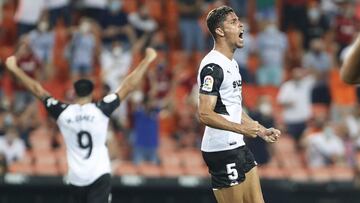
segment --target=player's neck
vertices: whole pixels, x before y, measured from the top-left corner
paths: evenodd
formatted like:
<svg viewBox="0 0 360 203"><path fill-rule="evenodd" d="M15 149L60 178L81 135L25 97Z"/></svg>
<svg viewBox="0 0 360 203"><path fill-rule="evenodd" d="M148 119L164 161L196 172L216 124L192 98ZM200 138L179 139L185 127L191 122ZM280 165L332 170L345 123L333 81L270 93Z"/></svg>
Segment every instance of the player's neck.
<svg viewBox="0 0 360 203"><path fill-rule="evenodd" d="M215 42L215 45L214 50L218 51L231 60L233 59L234 52L235 50L233 49L224 42L218 41L220 42Z"/></svg>
<svg viewBox="0 0 360 203"><path fill-rule="evenodd" d="M80 97L76 98L76 101L74 101L78 104L83 105L89 103L91 103L92 99L92 97L90 96L86 96L88 97Z"/></svg>

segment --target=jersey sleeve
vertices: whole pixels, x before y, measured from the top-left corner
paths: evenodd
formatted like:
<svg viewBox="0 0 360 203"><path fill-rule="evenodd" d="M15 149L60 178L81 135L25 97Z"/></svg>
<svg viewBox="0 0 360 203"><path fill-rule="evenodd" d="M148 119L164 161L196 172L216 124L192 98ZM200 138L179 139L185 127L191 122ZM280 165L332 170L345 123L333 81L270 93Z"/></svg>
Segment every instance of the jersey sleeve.
<svg viewBox="0 0 360 203"><path fill-rule="evenodd" d="M200 76L200 88L199 92L202 94L212 95L217 96L219 96L219 90L224 78L223 71L221 67L219 65L211 63L205 66L201 69Z"/></svg>
<svg viewBox="0 0 360 203"><path fill-rule="evenodd" d="M115 109L120 105L120 99L118 95L114 93L115 94L110 94L106 96L100 101L96 104L99 109L107 116L110 117L110 116Z"/></svg>
<svg viewBox="0 0 360 203"><path fill-rule="evenodd" d="M59 101L52 97L45 97L47 98L43 99L43 104L44 104L46 109L50 116L57 120L60 115L68 106L68 104L63 103L60 101Z"/></svg>

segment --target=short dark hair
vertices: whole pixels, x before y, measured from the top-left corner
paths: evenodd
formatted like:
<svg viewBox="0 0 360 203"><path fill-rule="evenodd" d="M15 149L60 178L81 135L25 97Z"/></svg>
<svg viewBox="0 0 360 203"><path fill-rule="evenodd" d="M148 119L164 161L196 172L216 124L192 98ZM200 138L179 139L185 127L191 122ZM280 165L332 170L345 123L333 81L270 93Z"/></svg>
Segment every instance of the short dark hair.
<svg viewBox="0 0 360 203"><path fill-rule="evenodd" d="M74 83L74 87L76 95L80 97L84 97L90 95L92 92L94 87L93 82L87 79L80 79Z"/></svg>
<svg viewBox="0 0 360 203"><path fill-rule="evenodd" d="M206 19L208 29L215 39L216 39L216 34L215 30L222 25L226 18L229 13L234 12L234 11L231 7L227 6L221 6L219 7L214 9L209 12Z"/></svg>

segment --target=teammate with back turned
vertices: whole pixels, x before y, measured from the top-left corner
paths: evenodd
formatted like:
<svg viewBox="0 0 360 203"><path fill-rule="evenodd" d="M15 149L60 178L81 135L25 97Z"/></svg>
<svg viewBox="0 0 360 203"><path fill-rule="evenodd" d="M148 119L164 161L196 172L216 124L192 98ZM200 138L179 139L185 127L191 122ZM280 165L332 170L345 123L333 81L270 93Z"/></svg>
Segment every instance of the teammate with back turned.
<svg viewBox="0 0 360 203"><path fill-rule="evenodd" d="M267 129L257 122L251 119L242 109L242 82L238 65L233 58L235 49L243 47L243 36L244 28L232 8L225 6L221 6L210 11L206 19L208 28L212 35L215 42L214 48L202 59L198 73L199 95L199 104L198 111L200 121L206 126L202 141L201 148L204 159L209 169L211 176L213 191L218 202L221 203L260 203L264 202L262 195L259 178L255 161L252 153L246 146L243 140L244 136L254 138L259 136L267 142L274 143L279 137L281 132L274 128Z"/></svg>
<svg viewBox="0 0 360 203"><path fill-rule="evenodd" d="M67 150L68 170L68 179L71 185L72 197L75 203L103 203L111 201L111 174L110 161L106 144L106 139L109 117L111 114L129 94L139 86L151 62L156 58L157 54L155 50L151 48L147 48L145 52L146 56L140 63L122 82L122 83L115 93L109 94L96 103L92 102L93 83L89 80L85 79L80 79L74 83L74 87L77 97L75 104L67 104L57 100L50 95L39 83L28 76L17 66L17 61L15 56L7 57L6 64L7 69L33 94L43 102L48 112L56 121L64 138Z"/></svg>

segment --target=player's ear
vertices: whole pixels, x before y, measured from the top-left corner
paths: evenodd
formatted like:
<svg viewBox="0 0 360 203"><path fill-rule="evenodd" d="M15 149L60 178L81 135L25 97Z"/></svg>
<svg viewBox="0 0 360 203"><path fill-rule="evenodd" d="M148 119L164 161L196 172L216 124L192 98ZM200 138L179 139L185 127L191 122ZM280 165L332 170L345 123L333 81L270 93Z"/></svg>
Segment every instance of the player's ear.
<svg viewBox="0 0 360 203"><path fill-rule="evenodd" d="M223 29L222 29L219 27L215 29L215 33L221 37L224 37L224 33Z"/></svg>

